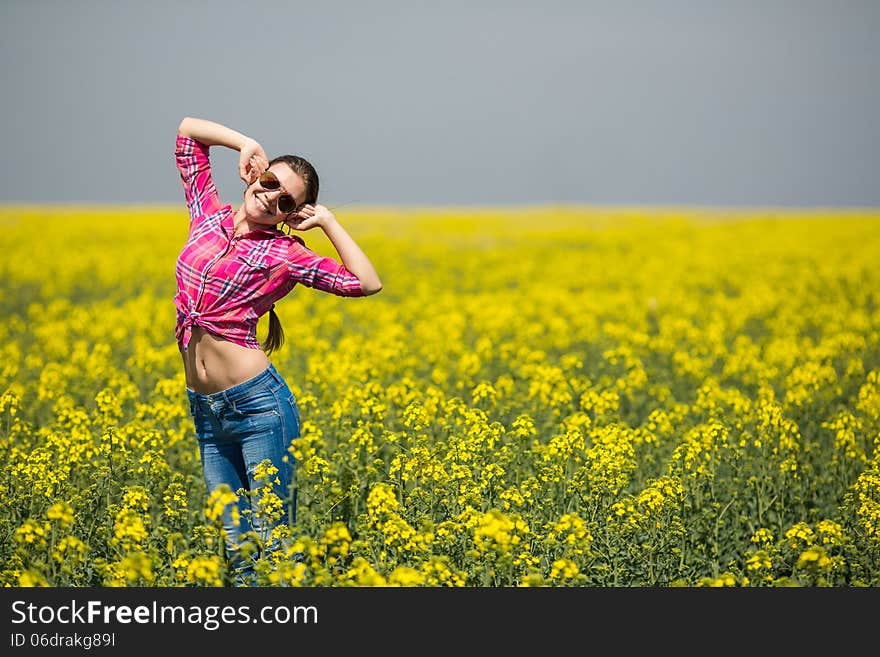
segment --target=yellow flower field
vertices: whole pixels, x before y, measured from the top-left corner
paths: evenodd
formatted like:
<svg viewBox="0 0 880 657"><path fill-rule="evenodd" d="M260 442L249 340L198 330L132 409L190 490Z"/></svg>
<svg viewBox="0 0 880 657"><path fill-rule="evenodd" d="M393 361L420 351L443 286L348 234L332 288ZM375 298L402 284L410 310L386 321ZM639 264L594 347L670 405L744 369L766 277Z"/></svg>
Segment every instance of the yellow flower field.
<svg viewBox="0 0 880 657"><path fill-rule="evenodd" d="M286 548L259 563L260 584L272 586L879 586L880 565L880 212L859 211L581 209L544 207L455 210L340 209L337 215L375 263L385 287L379 295L347 300L299 286L276 307L287 341L271 358L297 395L303 421L302 437L296 441L298 522L282 532ZM174 332L174 262L186 236L186 208L5 207L0 212L0 457L0 582L6 586L229 586L218 516L236 491L205 492ZM334 255L322 233L309 231L305 243L324 254Z"/></svg>

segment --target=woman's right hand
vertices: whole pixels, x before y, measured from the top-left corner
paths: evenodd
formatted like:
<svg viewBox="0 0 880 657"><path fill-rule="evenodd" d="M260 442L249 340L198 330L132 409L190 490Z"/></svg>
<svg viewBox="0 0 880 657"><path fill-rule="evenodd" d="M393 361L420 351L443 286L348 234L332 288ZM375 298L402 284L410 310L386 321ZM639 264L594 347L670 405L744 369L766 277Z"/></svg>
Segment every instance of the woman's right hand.
<svg viewBox="0 0 880 657"><path fill-rule="evenodd" d="M268 167L268 160L265 152L260 144L252 139L248 138L241 147L239 161L239 173L242 180L248 185L253 184Z"/></svg>

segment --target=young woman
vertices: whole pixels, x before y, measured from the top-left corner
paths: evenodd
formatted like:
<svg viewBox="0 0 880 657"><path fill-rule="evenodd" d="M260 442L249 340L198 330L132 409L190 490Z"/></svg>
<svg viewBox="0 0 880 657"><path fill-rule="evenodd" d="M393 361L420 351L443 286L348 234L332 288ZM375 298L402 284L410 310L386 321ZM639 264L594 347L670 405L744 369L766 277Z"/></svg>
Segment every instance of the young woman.
<svg viewBox="0 0 880 657"><path fill-rule="evenodd" d="M190 217L189 237L176 263L177 293L174 300L177 311L176 337L184 366L188 398L198 441L204 477L209 493L226 484L239 499L222 514L226 546L236 585L253 583L254 549L242 549L249 542L265 552L278 547L276 526L295 521L294 457L289 450L292 440L300 435L300 418L295 396L267 356L283 343L283 331L273 306L298 284L349 298L379 293L383 285L369 259L327 208L317 203L319 184L317 173L309 162L299 156L285 155L269 160L259 142L214 121L185 117L177 128L176 157ZM222 146L239 151L239 174L246 186L239 209L221 203L211 174L209 147ZM293 232L314 229L321 228L338 253L339 261L313 252ZM266 514L256 503L265 484L283 501L282 509ZM263 346L255 339L258 319L269 312L269 332Z"/></svg>

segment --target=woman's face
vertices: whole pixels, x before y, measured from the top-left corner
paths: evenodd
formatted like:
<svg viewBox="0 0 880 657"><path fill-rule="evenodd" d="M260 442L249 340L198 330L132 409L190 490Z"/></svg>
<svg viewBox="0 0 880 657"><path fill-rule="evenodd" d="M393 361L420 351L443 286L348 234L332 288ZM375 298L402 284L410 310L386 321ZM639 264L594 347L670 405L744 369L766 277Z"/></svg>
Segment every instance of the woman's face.
<svg viewBox="0 0 880 657"><path fill-rule="evenodd" d="M268 225L274 225L283 221L293 213L283 213L278 207L278 200L283 194L293 197L296 209L304 203L306 185L301 176L296 173L285 163L280 162L270 166L268 170L275 174L281 184L280 189L269 190L262 187L259 180L247 187L245 191L244 204L247 216L252 220L258 223Z"/></svg>

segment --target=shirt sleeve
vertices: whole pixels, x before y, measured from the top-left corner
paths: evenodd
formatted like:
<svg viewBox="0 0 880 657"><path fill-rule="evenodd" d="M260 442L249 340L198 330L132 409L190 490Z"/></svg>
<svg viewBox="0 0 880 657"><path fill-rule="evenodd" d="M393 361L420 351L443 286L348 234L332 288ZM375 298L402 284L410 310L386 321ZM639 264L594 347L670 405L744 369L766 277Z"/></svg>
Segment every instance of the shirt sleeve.
<svg viewBox="0 0 880 657"><path fill-rule="evenodd" d="M339 296L348 297L354 297L365 296L363 288L358 278L343 265L332 258L323 256L308 248L296 237L291 243L288 261L288 271L293 282Z"/></svg>
<svg viewBox="0 0 880 657"><path fill-rule="evenodd" d="M220 202L211 171L208 146L189 137L177 134L175 151L176 161L185 193L186 201L190 216L190 222L191 226L201 218L212 214L220 209Z"/></svg>

